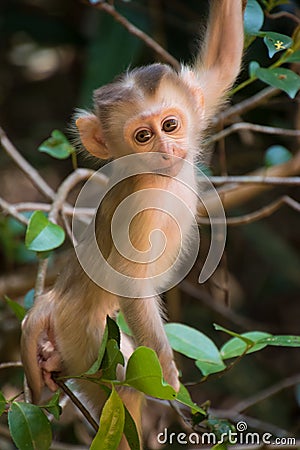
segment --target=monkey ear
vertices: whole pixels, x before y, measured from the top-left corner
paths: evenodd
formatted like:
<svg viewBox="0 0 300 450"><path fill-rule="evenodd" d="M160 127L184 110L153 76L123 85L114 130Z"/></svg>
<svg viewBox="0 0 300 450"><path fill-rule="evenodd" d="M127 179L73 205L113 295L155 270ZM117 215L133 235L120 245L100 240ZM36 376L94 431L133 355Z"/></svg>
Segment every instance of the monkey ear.
<svg viewBox="0 0 300 450"><path fill-rule="evenodd" d="M89 114L78 117L76 121L76 126L79 132L81 141L87 151L98 158L103 159L108 159L112 155L110 155L102 135L102 130L100 120L93 114Z"/></svg>

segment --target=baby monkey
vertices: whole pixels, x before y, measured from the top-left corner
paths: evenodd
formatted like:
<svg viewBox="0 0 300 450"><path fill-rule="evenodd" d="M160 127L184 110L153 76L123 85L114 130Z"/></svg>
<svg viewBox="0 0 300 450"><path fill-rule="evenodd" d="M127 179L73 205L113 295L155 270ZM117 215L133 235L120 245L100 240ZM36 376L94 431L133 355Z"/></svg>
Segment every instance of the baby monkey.
<svg viewBox="0 0 300 450"><path fill-rule="evenodd" d="M164 202L170 202L170 196L160 195L161 208L145 208L133 218L129 231L130 245L140 253L148 251L151 232L158 229L164 234L167 243L164 252L147 263L126 257L116 248L111 232L111 221L118 205L133 194L154 188L178 197L196 216L197 198L191 190L177 179L182 175L195 190L197 186L193 169L187 169L185 162L193 163L201 152L201 140L210 120L225 100L226 95L239 73L243 47L243 10L245 0L211 0L208 24L202 48L192 67L183 66L178 72L165 64L154 64L127 72L108 85L101 87L94 92L94 112L81 112L76 119L76 124L82 144L89 153L102 160L119 158L130 155L150 154L146 161L151 170L146 174L134 174L113 187L103 200L96 218L96 238L102 254L111 267L129 278L146 280L131 291L133 296L117 294L98 285L86 274L74 254L50 291L39 297L23 322L21 353L25 371L34 402L38 402L44 385L55 391L56 386L51 377L53 371L66 376L80 374L88 370L96 359L105 327L107 315L115 317L117 310L122 311L134 337L134 346L124 334L121 340L121 348L127 360L135 345L146 345L155 350L161 363L164 379L178 391L179 387L178 373L164 329L159 293L168 285L164 278L156 276L171 266L182 250L188 253L189 239L193 232L193 221L188 217L183 221L180 232L169 214L164 214ZM106 396L98 386L85 380L77 384L79 394L95 416L99 417ZM119 393L141 432L141 420L142 398L141 394L129 388L120 388ZM92 254L90 238L86 233L80 243L86 255ZM124 450L129 448L126 439L122 438L119 449ZM95 261L94 270L101 276L103 267ZM121 380L124 375L124 369L120 368L117 375Z"/></svg>

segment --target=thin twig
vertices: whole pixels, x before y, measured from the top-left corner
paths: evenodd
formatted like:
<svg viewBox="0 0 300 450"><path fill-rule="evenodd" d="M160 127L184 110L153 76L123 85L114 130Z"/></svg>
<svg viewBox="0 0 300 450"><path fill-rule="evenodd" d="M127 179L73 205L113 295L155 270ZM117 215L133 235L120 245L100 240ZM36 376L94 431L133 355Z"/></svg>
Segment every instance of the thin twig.
<svg viewBox="0 0 300 450"><path fill-rule="evenodd" d="M183 292L198 300L207 307L211 310L214 311L224 317L232 323L236 325L240 328L251 330L256 327L260 328L264 327L270 329L270 326L268 325L255 322L237 313L222 303L215 301L211 295L207 291L203 289L198 286L194 285L188 280L184 280L179 284L179 289Z"/></svg>
<svg viewBox="0 0 300 450"><path fill-rule="evenodd" d="M207 141L209 145L210 144L215 142L226 137L231 134L243 130L248 130L261 133L267 134L289 136L296 137L300 137L300 130L295 130L261 125L244 122L239 122L241 123L236 123L221 131L209 137Z"/></svg>
<svg viewBox="0 0 300 450"><path fill-rule="evenodd" d="M97 433L99 427L97 423L93 418L90 413L85 407L73 393L61 379L60 381L57 377L53 376L53 378L55 382L59 387L70 399L74 404L81 412L94 429Z"/></svg>
<svg viewBox="0 0 300 450"><path fill-rule="evenodd" d="M0 370L3 369L11 368L15 368L22 367L23 366L21 362L20 361L16 361L14 362L8 362L0 363Z"/></svg>
<svg viewBox="0 0 300 450"><path fill-rule="evenodd" d="M23 225L28 225L28 220L24 215L20 214L16 208L11 204L6 201L0 197L0 207L3 211L3 212L8 214L18 220L19 222L25 224Z"/></svg>
<svg viewBox="0 0 300 450"><path fill-rule="evenodd" d="M59 213L62 209L67 197L72 189L79 183L83 180L86 180L94 174L94 171L89 169L81 169L76 170L69 175L61 184L58 189L55 195L55 199L51 207L49 215L49 220L57 222Z"/></svg>
<svg viewBox="0 0 300 450"><path fill-rule="evenodd" d="M47 271L48 263L48 258L44 259L40 258L38 264L37 274L36 279L34 291L34 295L35 299L43 294L45 285L45 280Z"/></svg>
<svg viewBox="0 0 300 450"><path fill-rule="evenodd" d="M281 90L276 88L271 87L267 87L261 91L251 97L244 100L230 107L218 114L213 122L213 125L216 126L221 123L228 123L233 117L241 115L259 106L267 101L281 92Z"/></svg>
<svg viewBox="0 0 300 450"><path fill-rule="evenodd" d="M3 206L2 204L2 200L0 196L0 205L5 213L10 214L10 208L12 208L12 215L15 211L17 212L32 211L38 210L46 212L49 212L51 208L51 204L47 203L33 202L23 202L15 203L11 204L3 200ZM83 208L85 207L73 209L75 208L70 205L64 204L61 210L65 215L70 216L76 215L83 216L92 216L96 211L92 208ZM6 205L8 206L6 209Z"/></svg>
<svg viewBox="0 0 300 450"><path fill-rule="evenodd" d="M52 200L55 198L55 193L49 185L45 181L40 175L36 169L22 156L9 139L4 131L0 125L0 142L3 148L10 157L17 165L26 175L31 181L36 188L44 195L48 198Z"/></svg>
<svg viewBox="0 0 300 450"><path fill-rule="evenodd" d="M24 398L24 399L26 403L32 403L33 401L32 396L32 392L28 384L28 381L26 376L24 372L23 384Z"/></svg>
<svg viewBox="0 0 300 450"><path fill-rule="evenodd" d="M288 196L283 196L278 199L268 205L257 210L253 212L235 217L226 217L226 225L236 226L244 224L248 224L262 219L268 217L278 210L284 205L288 205L289 206L298 212L300 212L300 203ZM207 219L209 218L198 217L198 223L208 225L212 223L223 223L222 218L219 222L217 218Z"/></svg>
<svg viewBox="0 0 300 450"><path fill-rule="evenodd" d="M115 9L114 6L102 1L93 4L97 9L105 11L106 13L110 15L118 22L131 34L143 41L146 45L152 49L158 54L160 58L171 65L176 69L180 69L180 63L152 38L144 32L138 28L130 22Z"/></svg>
<svg viewBox="0 0 300 450"><path fill-rule="evenodd" d="M300 374L296 374L280 381L272 386L271 386L244 400L238 403L233 407L234 411L241 413L250 408L258 403L263 401L270 397L274 396L283 390L287 389L296 385L300 383Z"/></svg>
<svg viewBox="0 0 300 450"><path fill-rule="evenodd" d="M275 13L270 13L267 11L265 11L265 14L267 18L274 19L287 18L295 22L299 25L300 23L300 19L294 14L290 13L287 11L282 11Z"/></svg>
<svg viewBox="0 0 300 450"><path fill-rule="evenodd" d="M246 176L213 176L209 178L214 185L231 184L229 183L248 184L275 185L284 186L286 185L293 186L300 186L300 177L268 176L258 175L260 176L252 175L248 175Z"/></svg>
<svg viewBox="0 0 300 450"><path fill-rule="evenodd" d="M58 189L53 202L50 209L49 216L49 220L57 224L59 214L70 191L80 182L88 178L95 173L94 171L89 169L77 169L68 176L61 184ZM47 270L49 258L45 259L40 259L38 268L36 281L35 288L35 298L43 294L44 289Z"/></svg>

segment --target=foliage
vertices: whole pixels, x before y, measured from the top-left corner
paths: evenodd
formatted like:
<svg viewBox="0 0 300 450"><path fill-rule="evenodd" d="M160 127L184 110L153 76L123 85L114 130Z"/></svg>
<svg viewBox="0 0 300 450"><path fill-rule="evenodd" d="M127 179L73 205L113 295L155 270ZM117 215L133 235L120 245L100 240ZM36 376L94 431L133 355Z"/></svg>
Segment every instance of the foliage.
<svg viewBox="0 0 300 450"><path fill-rule="evenodd" d="M209 417L205 409L193 402L186 388L182 384L178 394L163 380L161 367L155 352L151 349L146 347L138 347L132 354L127 364L125 378L122 382L116 379L116 368L118 364L124 365L124 359L120 349L119 330L114 321L108 317L105 332L105 338L102 342L97 360L89 370L75 378L97 383L108 392L108 397L105 403L101 416L98 430L91 445L91 450L117 450L121 438L124 432L131 449L139 450L139 437L133 420L118 394L117 390L121 386L129 386L151 396L165 400L176 401L190 408L193 422L207 426L218 436L221 428L224 434L224 420ZM165 327L173 349L195 360L195 365L202 373L205 379L221 370L224 372L234 365L227 366L220 362L230 358L238 360L246 354L259 351L269 345L288 347L300 347L300 336L274 336L268 333L256 331L238 334L215 324L215 328L232 336L219 350L212 340L197 330L182 324L170 323ZM51 443L52 436L50 424L43 411L44 408L58 419L61 412L59 405L59 390L47 404L40 407L26 403L6 400L0 391L0 412L3 413L8 404L8 421L12 438L20 450L48 450ZM226 427L230 429L230 424L226 423Z"/></svg>
<svg viewBox="0 0 300 450"><path fill-rule="evenodd" d="M35 211L32 215L29 222L26 233L25 239L25 243L28 249L39 253L44 252L48 252L60 246L64 241L65 237L65 233L63 229L59 226L48 220L45 216L41 211Z"/></svg>

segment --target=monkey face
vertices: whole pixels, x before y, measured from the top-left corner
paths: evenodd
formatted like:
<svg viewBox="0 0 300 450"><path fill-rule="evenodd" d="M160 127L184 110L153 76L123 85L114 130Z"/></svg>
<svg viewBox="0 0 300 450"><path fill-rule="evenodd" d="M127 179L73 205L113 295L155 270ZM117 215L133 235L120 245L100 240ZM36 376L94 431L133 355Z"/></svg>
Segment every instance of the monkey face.
<svg viewBox="0 0 300 450"><path fill-rule="evenodd" d="M149 153L149 158L142 157L152 170L158 173L175 176L181 168L181 161L187 157L188 151L188 144L187 121L183 112L178 108L167 108L159 107L138 115L125 123L124 128L124 137L129 153L144 154ZM152 156L157 154L157 158Z"/></svg>

